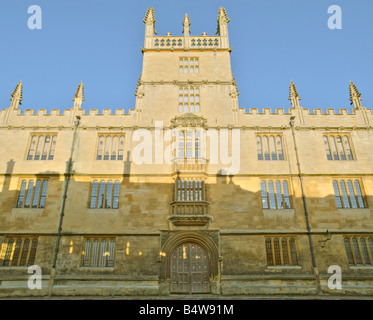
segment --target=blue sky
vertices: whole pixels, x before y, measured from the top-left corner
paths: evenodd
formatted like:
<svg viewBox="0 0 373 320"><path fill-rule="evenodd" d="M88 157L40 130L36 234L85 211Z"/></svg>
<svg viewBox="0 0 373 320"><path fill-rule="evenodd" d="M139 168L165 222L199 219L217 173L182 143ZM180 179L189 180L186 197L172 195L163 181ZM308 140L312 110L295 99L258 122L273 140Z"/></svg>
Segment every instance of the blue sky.
<svg viewBox="0 0 373 320"><path fill-rule="evenodd" d="M182 35L182 17L188 12L191 22L191 35L201 35L203 31L211 35L216 33L218 8L224 5L230 19L229 28L232 68L240 92L239 101L240 108L289 108L288 94L289 82L294 80L301 98L301 106L309 108L350 108L348 85L350 80L355 83L362 94L363 106L373 108L373 4L373 0L254 0L198 0L181 1L173 0L63 0L2 0L2 17L0 21L0 109L8 107L10 95L20 80L24 85L22 109L58 109L71 108L73 96L80 81L84 81L85 91L84 108L135 108L135 90L142 66L142 52L145 25L142 21L148 7L154 6L158 36L169 32L173 35ZM39 5L42 10L42 30L30 30L27 26L29 5ZM330 5L339 5L342 10L342 30L330 30L327 25L329 15L327 11Z"/></svg>

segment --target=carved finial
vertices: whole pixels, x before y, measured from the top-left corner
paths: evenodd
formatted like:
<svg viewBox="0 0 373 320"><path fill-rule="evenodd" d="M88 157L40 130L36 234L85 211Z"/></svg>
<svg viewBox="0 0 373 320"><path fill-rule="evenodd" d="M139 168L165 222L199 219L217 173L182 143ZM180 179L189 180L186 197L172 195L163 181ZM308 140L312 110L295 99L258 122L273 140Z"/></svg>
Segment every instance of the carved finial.
<svg viewBox="0 0 373 320"><path fill-rule="evenodd" d="M218 25L217 29L216 34L221 35L222 35L221 25L223 24L226 25L230 20L227 15L225 8L221 7L219 9L218 17L217 22L218 20Z"/></svg>
<svg viewBox="0 0 373 320"><path fill-rule="evenodd" d="M361 95L357 88L351 80L349 87L350 95L351 106L353 104L355 109L357 109L361 108Z"/></svg>
<svg viewBox="0 0 373 320"><path fill-rule="evenodd" d="M220 22L224 21L224 22L228 23L230 20L227 15L226 9L224 7L220 7L219 10L218 21Z"/></svg>
<svg viewBox="0 0 373 320"><path fill-rule="evenodd" d="M190 22L188 14L185 14L184 19L182 25L183 23L183 29L182 33L184 33L184 35L189 35L190 31L189 26L190 28L191 23Z"/></svg>
<svg viewBox="0 0 373 320"><path fill-rule="evenodd" d="M297 90L294 83L293 82L292 80L290 83L289 96L289 100L293 99L294 98L298 98L300 101L300 98L298 94Z"/></svg>
<svg viewBox="0 0 373 320"><path fill-rule="evenodd" d="M220 44L222 48L229 48L228 29L228 23L230 20L227 15L225 8L221 7L220 6L217 22L218 20L218 25L216 35L217 33L220 37Z"/></svg>
<svg viewBox="0 0 373 320"><path fill-rule="evenodd" d="M290 100L293 107L294 108L299 107L299 100L301 100L298 94L297 90L293 81L290 82L289 95L289 100Z"/></svg>
<svg viewBox="0 0 373 320"><path fill-rule="evenodd" d="M17 108L19 104L21 104L22 99L23 87L21 80L17 85L15 89L11 95L12 98L9 100L12 101L11 105L13 108Z"/></svg>
<svg viewBox="0 0 373 320"><path fill-rule="evenodd" d="M148 9L144 19L143 20L144 23L148 25L151 25L153 30L153 34L157 34L156 30L155 29L155 21L156 23L154 11L153 7L152 7L148 8Z"/></svg>
<svg viewBox="0 0 373 320"><path fill-rule="evenodd" d="M84 89L83 84L84 83L80 82L73 100L74 102L74 109L81 109L82 101L86 100L84 98Z"/></svg>

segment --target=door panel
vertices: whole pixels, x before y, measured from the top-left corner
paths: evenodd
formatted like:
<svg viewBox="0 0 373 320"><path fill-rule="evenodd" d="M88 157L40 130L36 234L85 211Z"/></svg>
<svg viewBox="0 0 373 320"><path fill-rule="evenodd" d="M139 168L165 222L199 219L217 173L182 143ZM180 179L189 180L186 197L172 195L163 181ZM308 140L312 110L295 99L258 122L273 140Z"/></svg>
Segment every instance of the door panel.
<svg viewBox="0 0 373 320"><path fill-rule="evenodd" d="M172 254L171 259L171 287L170 289L171 293L209 293L209 260L206 251L199 245L192 243L186 243L177 247Z"/></svg>

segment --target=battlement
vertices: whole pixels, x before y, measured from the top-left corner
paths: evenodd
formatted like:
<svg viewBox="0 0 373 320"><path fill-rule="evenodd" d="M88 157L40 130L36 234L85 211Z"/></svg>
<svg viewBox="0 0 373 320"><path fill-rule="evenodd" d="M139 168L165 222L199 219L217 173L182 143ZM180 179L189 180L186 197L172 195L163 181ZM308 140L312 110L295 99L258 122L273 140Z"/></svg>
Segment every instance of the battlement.
<svg viewBox="0 0 373 320"><path fill-rule="evenodd" d="M327 116L356 115L356 109L353 108L349 109L343 108L338 109L330 108L327 109L315 108L310 109L301 107L300 108L305 115L315 116L320 115ZM239 108L241 114L246 115L292 115L291 109L292 111L295 108L275 108L275 111L273 111L273 108ZM369 114L373 115L373 110L369 108L362 108Z"/></svg>

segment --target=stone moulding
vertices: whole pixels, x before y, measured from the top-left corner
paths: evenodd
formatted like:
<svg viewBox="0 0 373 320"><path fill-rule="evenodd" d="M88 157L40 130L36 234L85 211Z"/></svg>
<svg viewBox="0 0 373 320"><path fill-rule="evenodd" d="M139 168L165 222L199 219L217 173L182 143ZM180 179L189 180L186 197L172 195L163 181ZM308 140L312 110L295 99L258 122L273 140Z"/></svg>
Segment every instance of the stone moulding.
<svg viewBox="0 0 373 320"><path fill-rule="evenodd" d="M179 116L174 117L171 121L171 128L182 127L206 127L207 119L201 116L198 116L194 114L190 113L186 113L185 115Z"/></svg>
<svg viewBox="0 0 373 320"><path fill-rule="evenodd" d="M209 224L212 219L211 216L203 215L173 215L168 218L170 222L171 222L176 226L204 226L208 224Z"/></svg>

